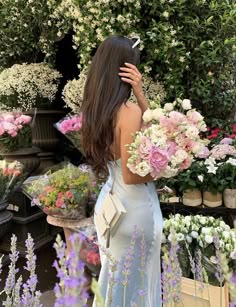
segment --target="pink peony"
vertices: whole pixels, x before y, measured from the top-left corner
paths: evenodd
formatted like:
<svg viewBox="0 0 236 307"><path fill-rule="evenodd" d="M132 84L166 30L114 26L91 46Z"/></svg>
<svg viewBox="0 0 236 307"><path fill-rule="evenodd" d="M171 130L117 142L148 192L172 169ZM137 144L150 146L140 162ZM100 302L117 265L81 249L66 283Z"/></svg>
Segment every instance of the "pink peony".
<svg viewBox="0 0 236 307"><path fill-rule="evenodd" d="M30 123L32 119L31 116L25 115L21 115L15 119L15 123L16 125L21 124L28 124Z"/></svg>
<svg viewBox="0 0 236 307"><path fill-rule="evenodd" d="M149 138L148 138L144 136L141 139L141 143L139 149L139 154L142 159L148 160L150 157L151 152L152 148L152 144Z"/></svg>
<svg viewBox="0 0 236 307"><path fill-rule="evenodd" d="M168 161L169 155L168 157L168 152L164 150L162 150L155 146L152 146L151 153L149 160L150 163L153 168L158 172L161 170L165 169L167 167L168 163L169 159Z"/></svg>

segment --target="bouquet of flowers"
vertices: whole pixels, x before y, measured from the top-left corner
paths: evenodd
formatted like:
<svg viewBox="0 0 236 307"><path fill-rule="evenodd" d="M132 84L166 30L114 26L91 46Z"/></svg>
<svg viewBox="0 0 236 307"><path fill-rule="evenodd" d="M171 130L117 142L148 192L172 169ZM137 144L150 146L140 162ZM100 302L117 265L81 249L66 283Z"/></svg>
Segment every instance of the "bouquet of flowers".
<svg viewBox="0 0 236 307"><path fill-rule="evenodd" d="M32 119L30 116L21 114L20 112L14 111L15 112L0 113L0 149L2 153L7 152L11 152L19 149L23 147L27 147L31 145L31 131L30 124Z"/></svg>
<svg viewBox="0 0 236 307"><path fill-rule="evenodd" d="M82 126L82 113L81 113L77 115L69 115L63 118L63 119L56 123L56 128L70 140L75 147L81 151L81 137L80 130Z"/></svg>
<svg viewBox="0 0 236 307"><path fill-rule="evenodd" d="M2 202L6 201L9 197L11 193L13 193L15 189L21 181L23 177L23 166L20 162L16 161L12 162L8 162L4 160L0 160L0 201Z"/></svg>
<svg viewBox="0 0 236 307"><path fill-rule="evenodd" d="M101 261L99 252L99 248L97 242L97 235L96 230L94 225L89 225L79 229L79 232L82 236L83 243L82 246L80 253L80 257L84 262L86 266L90 269L90 271L97 275L99 275L100 270L101 266Z"/></svg>
<svg viewBox="0 0 236 307"><path fill-rule="evenodd" d="M141 176L145 176L150 173L153 178L159 178L163 177L168 178L175 176L181 171L188 168L191 164L194 157L201 155L204 151L206 141L200 139L200 133L206 130L206 126L202 116L196 110L192 109L190 100L186 99L182 100L178 99L173 103L166 103L163 108L148 109L143 115L143 120L146 127L135 134L134 142L128 145L130 156L127 165L130 171ZM181 111L173 111L175 106L181 108Z"/></svg>
<svg viewBox="0 0 236 307"><path fill-rule="evenodd" d="M69 219L77 219L87 217L87 204L93 180L94 180L90 172L85 171L71 164L68 164L60 169L52 170L42 176L30 177L24 182L23 189L24 193L32 199L32 205L38 205L46 214Z"/></svg>

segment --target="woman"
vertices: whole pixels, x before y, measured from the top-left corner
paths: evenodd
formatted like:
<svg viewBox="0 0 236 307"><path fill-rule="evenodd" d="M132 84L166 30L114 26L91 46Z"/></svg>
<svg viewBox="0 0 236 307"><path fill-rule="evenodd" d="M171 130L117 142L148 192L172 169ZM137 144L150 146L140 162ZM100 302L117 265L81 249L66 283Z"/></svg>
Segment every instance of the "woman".
<svg viewBox="0 0 236 307"><path fill-rule="evenodd" d="M88 161L92 166L97 175L105 175L109 173L109 177L101 191L95 207L95 226L96 224L96 214L114 182L113 190L127 210L117 230L110 240L109 254L119 262L118 269L115 274L117 278L116 282L112 289L112 302L110 306L131 306L131 301L140 306L143 298L143 306L154 307L161 307L160 272L160 251L162 228L162 216L154 185L150 182L154 179L149 175L142 177L132 173L127 167L127 162L129 155L126 144L133 142L132 134L141 129L143 111L147 110L147 103L142 90L141 74L136 67L139 63L139 51L134 40L117 35L109 37L99 47L92 61L86 82L82 107L83 116L82 135L83 149ZM109 259L105 252L102 256L102 266L99 281L100 290L105 300L105 305L108 306L110 297L108 286L109 280ZM137 238L134 247L134 259L125 257L131 244L131 239L135 226L137 227ZM140 246L144 234L145 242L145 260L141 265ZM128 273L128 284L124 288L125 278L124 265L132 259ZM138 104L128 102L132 88ZM104 238L100 236L98 231L99 244L104 245ZM96 299L93 305L96 306Z"/></svg>

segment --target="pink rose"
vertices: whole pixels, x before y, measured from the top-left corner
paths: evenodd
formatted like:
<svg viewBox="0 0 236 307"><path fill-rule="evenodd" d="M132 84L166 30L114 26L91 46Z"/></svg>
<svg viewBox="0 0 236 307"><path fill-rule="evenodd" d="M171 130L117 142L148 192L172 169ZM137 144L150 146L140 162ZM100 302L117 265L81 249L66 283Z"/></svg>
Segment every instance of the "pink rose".
<svg viewBox="0 0 236 307"><path fill-rule="evenodd" d="M141 143L139 149L139 154L141 158L146 160L149 159L151 152L152 148L152 144L149 138L148 138L144 136L141 139Z"/></svg>
<svg viewBox="0 0 236 307"><path fill-rule="evenodd" d="M186 114L186 115L192 123L196 123L194 124L198 123L198 122L203 120L203 116L198 112L194 110L189 110Z"/></svg>
<svg viewBox="0 0 236 307"><path fill-rule="evenodd" d="M190 166L192 162L192 159L189 157L187 157L181 164L179 167L180 170L188 169Z"/></svg>
<svg viewBox="0 0 236 307"><path fill-rule="evenodd" d="M56 206L57 208L61 208L64 204L64 200L62 198L58 198L56 202Z"/></svg>
<svg viewBox="0 0 236 307"><path fill-rule="evenodd" d="M164 150L162 150L155 146L152 146L151 153L149 161L152 167L158 172L161 170L165 169L167 167L169 159L168 158L168 152Z"/></svg>
<svg viewBox="0 0 236 307"><path fill-rule="evenodd" d="M65 196L66 194L66 197L70 199L71 198L73 197L73 193L72 195L71 191L66 191Z"/></svg>

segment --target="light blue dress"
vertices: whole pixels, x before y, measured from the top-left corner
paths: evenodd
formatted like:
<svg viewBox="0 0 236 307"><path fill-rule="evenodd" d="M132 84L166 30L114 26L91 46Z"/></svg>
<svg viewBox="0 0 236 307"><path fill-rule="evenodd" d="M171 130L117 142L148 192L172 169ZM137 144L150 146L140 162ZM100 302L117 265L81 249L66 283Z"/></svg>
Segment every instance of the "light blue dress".
<svg viewBox="0 0 236 307"><path fill-rule="evenodd" d="M117 269L114 273L115 281L113 287L109 281L112 277L111 266L112 262L107 255L101 252L101 258L102 266L98 282L101 293L105 301L105 306L120 307L138 306L147 307L161 307L161 280L160 255L163 221L154 183L127 185L124 183L121 170L121 159L109 163L109 176L108 180L102 189L97 201L95 208L95 226L96 224L96 214L102 204L105 197L111 188L114 179L114 186L113 190L125 207L127 211L114 235L110 240L110 247L106 250L115 260L119 262ZM105 239L98 234L98 240L101 245L105 247ZM125 288L124 286L127 275L128 282ZM109 303L109 297L112 297L112 303ZM96 298L92 306L96 307ZM132 234L135 242L131 243ZM137 231L134 230L136 226Z"/></svg>

